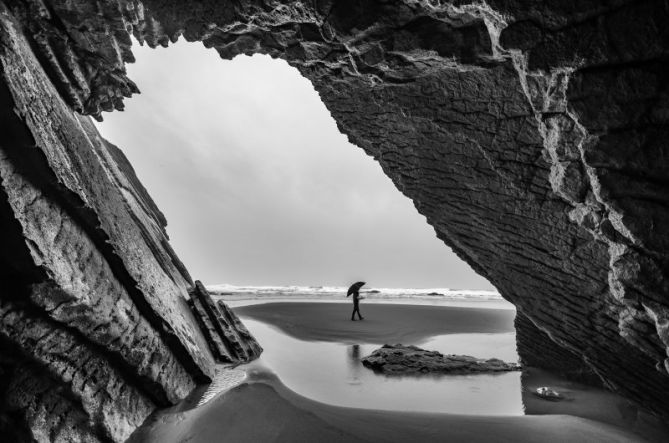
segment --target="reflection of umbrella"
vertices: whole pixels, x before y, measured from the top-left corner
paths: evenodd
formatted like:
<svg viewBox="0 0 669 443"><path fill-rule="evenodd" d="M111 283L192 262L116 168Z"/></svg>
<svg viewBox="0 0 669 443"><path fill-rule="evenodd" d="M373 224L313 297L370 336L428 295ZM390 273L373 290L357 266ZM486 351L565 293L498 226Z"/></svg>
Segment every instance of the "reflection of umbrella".
<svg viewBox="0 0 669 443"><path fill-rule="evenodd" d="M361 281L359 282L357 282L350 286L347 292L347 297L354 293L359 291L359 289L367 283Z"/></svg>

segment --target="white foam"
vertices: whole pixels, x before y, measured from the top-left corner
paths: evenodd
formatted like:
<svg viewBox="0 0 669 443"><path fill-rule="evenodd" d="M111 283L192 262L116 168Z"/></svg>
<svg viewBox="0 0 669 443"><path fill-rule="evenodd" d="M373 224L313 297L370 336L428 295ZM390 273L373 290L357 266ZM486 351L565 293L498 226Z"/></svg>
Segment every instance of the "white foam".
<svg viewBox="0 0 669 443"><path fill-rule="evenodd" d="M207 285L208 290L214 295L224 296L230 299L240 300L244 299L279 298L299 299L308 298L334 299L346 294L348 287L324 286L239 286L227 284ZM383 288L365 287L360 292L370 299L432 299L455 300L503 300L498 291L440 288Z"/></svg>

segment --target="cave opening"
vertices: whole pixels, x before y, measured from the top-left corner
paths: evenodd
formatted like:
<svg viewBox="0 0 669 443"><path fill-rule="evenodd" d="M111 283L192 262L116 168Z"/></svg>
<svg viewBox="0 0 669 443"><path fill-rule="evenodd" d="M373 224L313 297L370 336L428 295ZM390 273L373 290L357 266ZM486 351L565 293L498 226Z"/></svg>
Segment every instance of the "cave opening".
<svg viewBox="0 0 669 443"><path fill-rule="evenodd" d="M0 157L2 215L24 259L3 251L18 272L0 272L1 280L15 279L18 296L1 296L2 336L17 347L17 361L1 361L6 405L17 405L30 430L57 435L66 427L56 414L63 409L76 411L66 419L83 437L96 432L106 440L122 441L163 401L178 403L195 384L212 377L215 366L199 325L183 302L193 283L166 241L162 216L120 154L105 144L88 117L123 107L123 99L136 91L123 66L131 60L129 32L153 46L166 45L181 35L215 48L224 58L265 51L291 61L318 90L343 133L380 162L385 172L435 228L438 236L518 306L517 338L539 367L555 369L558 363L600 378L612 388L666 418L666 265L664 231L656 227L666 211L655 201L662 188L645 174L657 175L666 164L660 147L664 80L656 65L666 59L666 39L662 38L667 7L660 1L592 9L592 5L564 8L554 2L530 10L514 2L455 6L449 3L365 1L352 10L349 2L272 2L259 9L255 2L146 2L95 4L95 13L84 4L52 1L46 9L31 2L0 2L0 67L9 93L1 101L10 126L29 136L18 144L3 132L0 149L22 155ZM610 401L593 403L584 411L615 425L631 416L630 427L646 427L641 413ZM122 408L104 385L119 387L138 408ZM191 159L164 148L163 156L181 159L181 170L195 171ZM164 126L179 131L182 121L162 119ZM187 199L201 195L202 185L192 192L182 186ZM263 234L278 221L265 212L266 225ZM248 268L229 248L220 248ZM189 91L181 85L161 92ZM199 206L190 213L207 219ZM70 383L69 374L76 374L82 382ZM360 349L345 350L357 360ZM599 404L614 406L606 414ZM146 391L147 379L157 392ZM191 135L183 146L200 139ZM552 428L563 430L556 417Z"/></svg>
<svg viewBox="0 0 669 443"><path fill-rule="evenodd" d="M309 80L284 61L257 54L224 61L199 44L180 41L165 49L134 46L135 63L127 66L129 76L137 83L142 93L126 101L125 112L107 113L97 126L103 136L126 153L141 181L166 217L170 241L194 279L202 280L213 292L230 290L230 283L251 286L270 286L282 291L287 286L340 287L356 280L368 280L374 288L424 288L433 299L443 289L478 290L483 299L493 298L494 307L503 309L504 327L489 334L456 334L433 337L424 344L441 349L471 349L472 342L482 342L476 351L514 361L518 360L513 329L514 306L499 297L490 283L474 271L435 236L434 230L385 174L377 162L343 136ZM309 398L340 406L432 412L523 415L521 376L518 372L474 378L464 375L448 380L403 380L386 387L387 380L364 368L360 359L377 345L367 344L348 346L336 342L314 346L274 330L241 310L241 318L265 349L258 364L271 368L290 389ZM299 370L317 348L321 356L317 370L321 377ZM477 393L491 389L499 393L495 401ZM475 306L479 302L447 300L455 306ZM248 302L223 299L238 309ZM219 389L227 383L215 380L210 389ZM426 311L417 311L412 321L420 321ZM291 359L278 350L291 347ZM417 300L430 306L442 300Z"/></svg>
<svg viewBox="0 0 669 443"><path fill-rule="evenodd" d="M495 289L439 241L431 228L386 176L375 161L345 139L309 81L284 61L257 54L221 62L209 49L181 41L165 49L134 48L137 63L128 66L129 75L143 92L126 102L126 112L105 114L105 121L98 126L103 135L123 149L160 208L165 212L173 246L194 277L208 284L227 283L264 286L340 286L355 280L371 280L379 287ZM336 390L322 388L332 384L300 370L311 351L299 340L277 347L277 342L291 339L275 330L263 333L264 325L242 310L241 317L266 348L262 363L275 370L290 389L309 398L341 406L404 410L407 406L428 412L520 415L540 410L530 393L541 382L563 383L543 372L515 373L478 379L470 387L467 376L450 384L439 381L394 386L390 391L374 383L378 380L362 368L360 356L343 360L342 344L320 345L323 366L319 371L341 382ZM478 352L514 361L517 357L515 333L508 331L489 336ZM452 350L457 341L467 343L462 352L468 352L479 334L426 342L427 346ZM476 394L483 389L499 392L496 402ZM290 359L271 351L289 346L296 355ZM389 393L403 391L401 403ZM621 401L612 397L605 400L615 407ZM364 353L372 352L374 345L362 345ZM599 398L608 395L595 390L592 398ZM513 310L511 303L500 301L504 308ZM450 403L440 400L449 396L458 400Z"/></svg>
<svg viewBox="0 0 669 443"><path fill-rule="evenodd" d="M494 291L494 287L435 237L434 230L398 190L373 159L351 143L339 131L333 119L310 82L282 60L263 55L239 56L231 61L221 61L216 53L199 45L180 41L166 49L134 45L136 63L128 65L129 74L143 92L127 101L125 112L106 113L98 128L109 141L119 146L128 156L139 177L166 216L171 243L191 274L208 285L223 283L259 286L343 286L354 280L366 280L378 288L450 288Z"/></svg>

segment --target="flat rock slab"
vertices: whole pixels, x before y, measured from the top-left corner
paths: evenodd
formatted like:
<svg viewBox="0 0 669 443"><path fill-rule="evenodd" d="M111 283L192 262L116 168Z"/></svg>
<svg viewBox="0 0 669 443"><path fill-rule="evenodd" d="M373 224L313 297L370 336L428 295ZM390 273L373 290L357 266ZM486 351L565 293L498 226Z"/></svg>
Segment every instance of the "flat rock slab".
<svg viewBox="0 0 669 443"><path fill-rule="evenodd" d="M465 355L444 355L436 351L429 351L413 346L397 345L386 345L376 350L370 355L362 358L363 365L375 371L390 375L421 374L433 373L446 374L461 374L514 371L521 369L520 365L513 363L508 363L496 358L481 359Z"/></svg>

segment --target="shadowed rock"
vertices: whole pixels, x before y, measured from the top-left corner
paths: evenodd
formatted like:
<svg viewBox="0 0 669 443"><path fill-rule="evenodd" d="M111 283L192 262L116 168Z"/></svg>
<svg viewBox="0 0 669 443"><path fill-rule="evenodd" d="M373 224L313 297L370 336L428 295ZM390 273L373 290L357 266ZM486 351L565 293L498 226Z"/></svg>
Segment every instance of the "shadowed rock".
<svg viewBox="0 0 669 443"><path fill-rule="evenodd" d="M1 0L0 5L0 300L0 363L8 392L0 399L0 434L7 423L21 421L10 432L23 435L26 428L43 441L71 422L70 432L92 440L121 441L153 408L173 405L196 385L210 379L215 362L204 335L187 304L190 276L169 246L164 220L120 152L102 139L88 117L123 108L123 100L139 90L125 72L125 63L133 62L130 34L151 47L167 46L181 36L214 49L226 60L240 54L262 53L283 58L310 80L342 132L373 158L448 245L518 308L520 357L538 366L596 379L665 418L669 417L669 235L666 227L669 220L669 11L664 0L634 1L593 0L584 2L505 0L436 2L419 0L260 1L102 0ZM115 407L95 393L102 388L124 393L131 408ZM52 346L53 336L70 347ZM26 388L26 373L36 384Z"/></svg>
<svg viewBox="0 0 669 443"><path fill-rule="evenodd" d="M465 355L444 355L436 351L428 351L415 346L405 346L397 343L396 345L386 345L376 350L370 355L362 358L363 365L375 371L390 375L423 374L468 374L515 371L522 369L519 365L514 363L507 363L497 358L483 359Z"/></svg>

